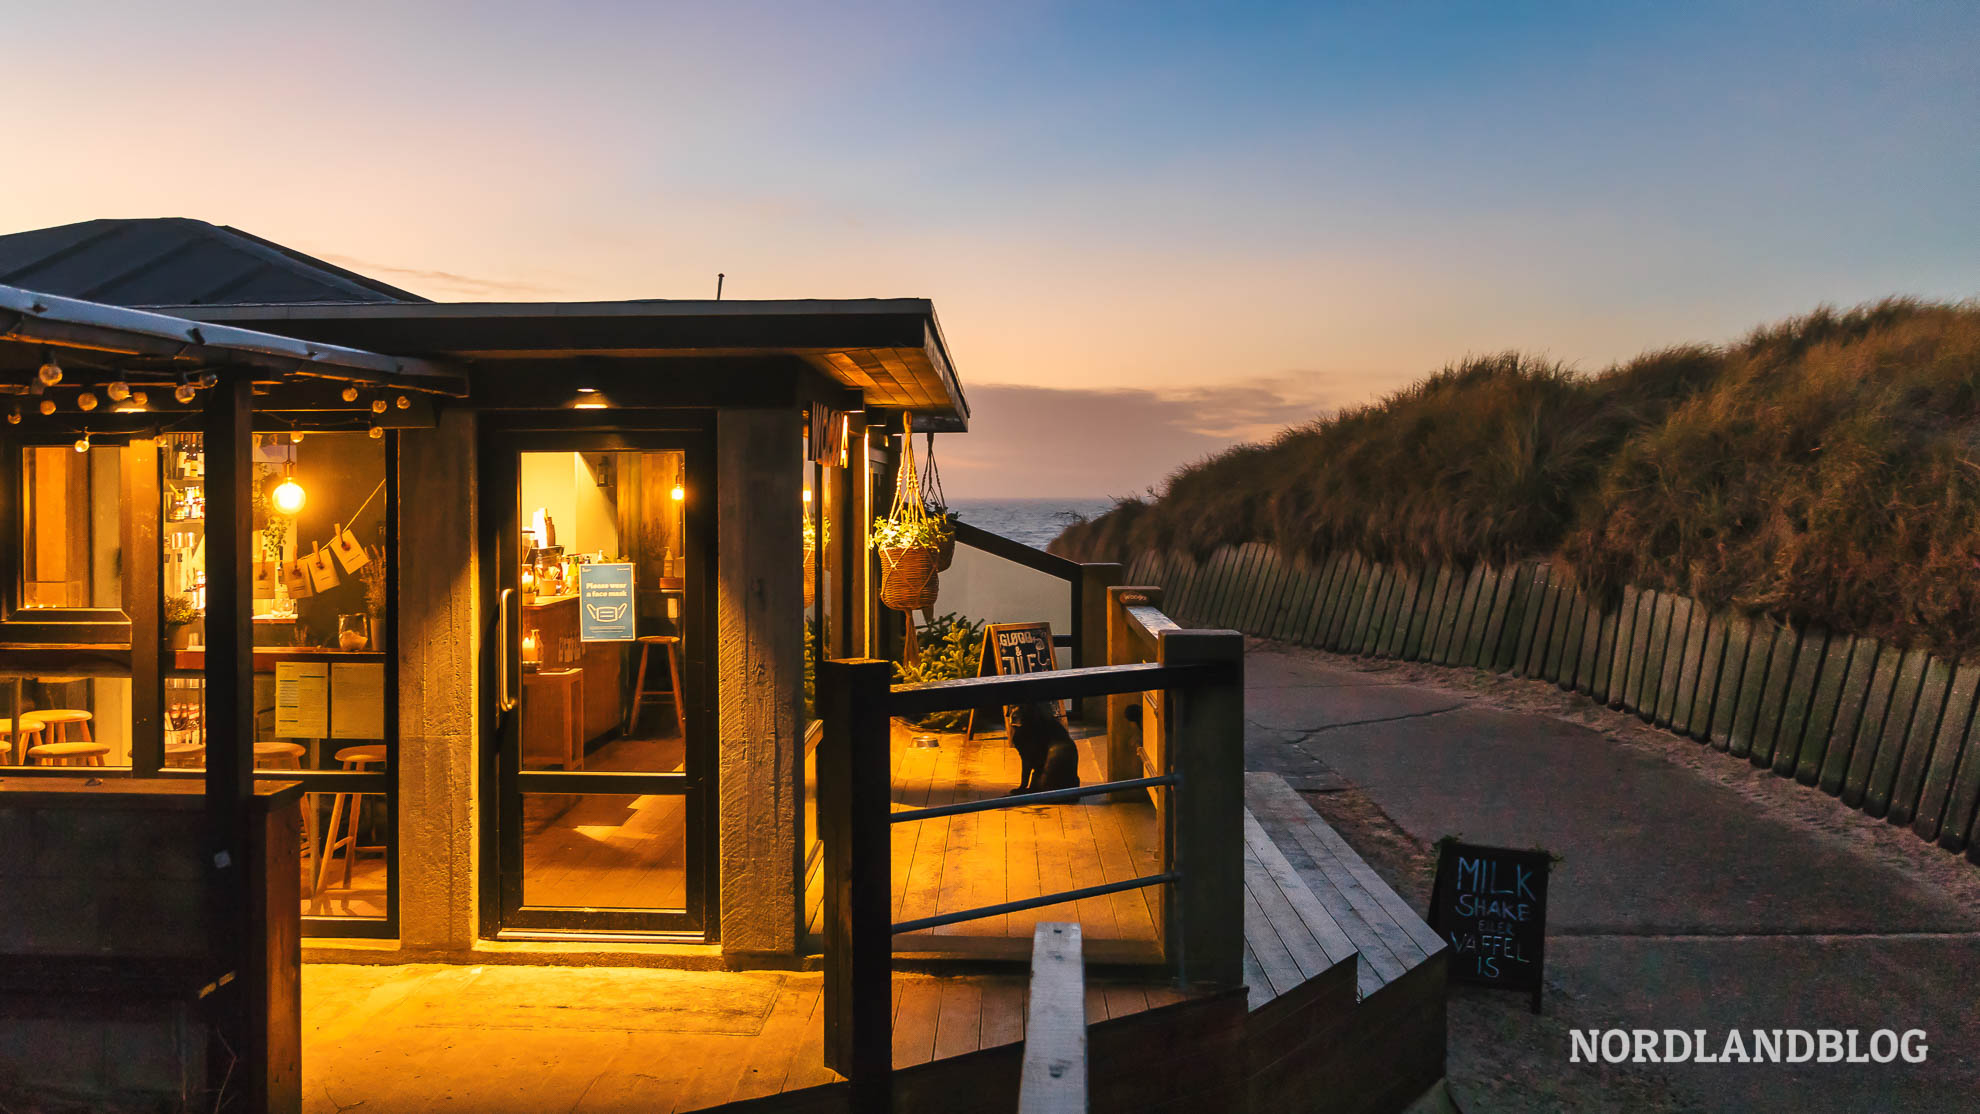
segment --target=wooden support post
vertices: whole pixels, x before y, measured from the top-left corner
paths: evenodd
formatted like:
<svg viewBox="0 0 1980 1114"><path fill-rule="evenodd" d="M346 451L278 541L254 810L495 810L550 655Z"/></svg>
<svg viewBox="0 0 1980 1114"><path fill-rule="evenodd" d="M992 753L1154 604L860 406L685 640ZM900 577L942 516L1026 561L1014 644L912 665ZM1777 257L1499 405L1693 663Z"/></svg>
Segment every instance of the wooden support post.
<svg viewBox="0 0 1980 1114"><path fill-rule="evenodd" d="M131 748L133 777L153 777L162 763L164 731L164 682L162 629L164 597L160 587L162 556L159 515L122 514L120 541L124 564L124 608L131 621ZM160 506L158 442L150 438L133 438L123 453L122 479L127 507Z"/></svg>
<svg viewBox="0 0 1980 1114"><path fill-rule="evenodd" d="M1107 665L1109 615L1108 590L1121 583L1124 577L1124 566L1118 563L1085 563L1080 566L1079 579L1073 583L1072 633L1074 642L1072 664L1076 667ZM1079 720L1089 723L1104 722L1109 701L1101 697L1088 697L1075 702L1074 713Z"/></svg>
<svg viewBox="0 0 1980 1114"><path fill-rule="evenodd" d="M1020 1114L1081 1114L1088 1110L1088 1072L1082 939L1079 923L1045 923L1035 926L1019 1103Z"/></svg>
<svg viewBox="0 0 1980 1114"><path fill-rule="evenodd" d="M202 426L206 498L205 805L209 828L207 877L216 990L209 996L213 1014L235 1062L214 1056L214 1079L229 1078L222 1104L227 1109L267 1110L289 1086L288 1074L296 1067L270 1055L270 1025L299 1025L299 1019L269 1018L270 991L298 978L299 955L281 971L268 947L270 909L255 904L252 880L266 875L269 844L265 832L251 831L254 772L251 545L253 492L251 375L229 368L206 394ZM293 904L287 915L300 916Z"/></svg>
<svg viewBox="0 0 1980 1114"><path fill-rule="evenodd" d="M1130 716L1130 710L1144 701L1143 693L1106 696L1108 740L1106 777L1110 780L1127 780L1167 771L1150 770L1143 756L1154 759L1147 730L1154 725L1144 722L1137 724ZM1104 658L1083 664L1123 665L1145 661L1147 651L1142 639L1133 631L1125 609L1130 606L1162 607L1163 593L1160 587L1110 586L1105 591Z"/></svg>
<svg viewBox="0 0 1980 1114"><path fill-rule="evenodd" d="M1171 765L1178 777L1167 836L1180 880L1165 910L1165 945L1183 986L1214 991L1242 986L1243 910L1243 634L1227 630L1174 630L1161 633L1157 655L1163 665L1212 664L1222 674L1213 682L1170 692L1168 725Z"/></svg>
<svg viewBox="0 0 1980 1114"><path fill-rule="evenodd" d="M816 684L825 730L817 753L818 816L824 859L824 1064L849 1078L853 1110L886 1111L891 1103L891 980L892 950L888 708L891 662L861 659L822 662Z"/></svg>

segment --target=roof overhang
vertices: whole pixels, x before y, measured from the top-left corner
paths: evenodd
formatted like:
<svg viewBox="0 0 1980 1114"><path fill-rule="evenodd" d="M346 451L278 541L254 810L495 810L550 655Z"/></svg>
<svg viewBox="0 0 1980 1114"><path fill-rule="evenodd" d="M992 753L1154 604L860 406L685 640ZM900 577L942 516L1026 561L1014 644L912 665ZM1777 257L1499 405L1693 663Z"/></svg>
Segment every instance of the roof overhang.
<svg viewBox="0 0 1980 1114"><path fill-rule="evenodd" d="M92 366L169 375L221 367L247 368L272 380L329 380L364 383L458 397L467 394L466 377L423 358L382 354L357 348L41 293L0 284L0 375L37 366L46 350L66 350L80 353Z"/></svg>
<svg viewBox="0 0 1980 1114"><path fill-rule="evenodd" d="M753 357L799 359L835 383L857 393L868 408L914 411L919 429L966 430L969 410L931 302L925 299L751 301L644 301L531 303L306 304L170 307L170 312L200 321L241 326L327 343L436 359L471 368L497 369L562 359L656 360L725 368L720 374L734 375Z"/></svg>

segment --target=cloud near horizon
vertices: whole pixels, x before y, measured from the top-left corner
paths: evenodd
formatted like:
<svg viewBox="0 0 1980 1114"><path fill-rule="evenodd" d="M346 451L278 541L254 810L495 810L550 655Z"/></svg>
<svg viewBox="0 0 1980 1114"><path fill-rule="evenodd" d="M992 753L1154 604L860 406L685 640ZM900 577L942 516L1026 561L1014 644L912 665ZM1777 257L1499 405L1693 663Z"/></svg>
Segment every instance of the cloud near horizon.
<svg viewBox="0 0 1980 1114"><path fill-rule="evenodd" d="M1240 442L1264 439L1368 397L1366 379L1346 374L1305 372L1253 377L1182 390L1049 388L1010 384L982 384L965 387L972 410L970 434L937 438L937 452L948 495L957 498L1128 496L1159 488L1175 469Z"/></svg>

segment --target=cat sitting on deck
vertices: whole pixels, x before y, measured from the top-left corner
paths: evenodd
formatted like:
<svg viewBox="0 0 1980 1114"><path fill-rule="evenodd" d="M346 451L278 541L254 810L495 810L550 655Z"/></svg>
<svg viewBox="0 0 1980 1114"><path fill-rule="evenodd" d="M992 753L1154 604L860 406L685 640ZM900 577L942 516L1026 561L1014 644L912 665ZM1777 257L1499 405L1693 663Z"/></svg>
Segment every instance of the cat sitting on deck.
<svg viewBox="0 0 1980 1114"><path fill-rule="evenodd" d="M1042 702L1013 706L1010 711L1009 742L1019 752L1023 779L1012 795L1071 788L1079 786L1077 748L1066 728L1050 705Z"/></svg>

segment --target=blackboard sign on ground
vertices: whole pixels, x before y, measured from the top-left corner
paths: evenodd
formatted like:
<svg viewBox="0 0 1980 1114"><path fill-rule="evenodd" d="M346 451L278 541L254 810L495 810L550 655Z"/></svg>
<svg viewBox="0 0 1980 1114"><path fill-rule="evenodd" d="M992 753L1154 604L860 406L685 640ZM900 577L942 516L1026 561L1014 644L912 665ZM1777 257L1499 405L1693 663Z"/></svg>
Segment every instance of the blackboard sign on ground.
<svg viewBox="0 0 1980 1114"><path fill-rule="evenodd" d="M981 677L1000 675L1020 675L1056 669L1056 654L1050 624L1043 622L991 624L985 627L977 675ZM976 713L973 709L964 737L973 738L977 730Z"/></svg>
<svg viewBox="0 0 1980 1114"><path fill-rule="evenodd" d="M1552 856L1548 851L1508 849L1467 844L1448 839L1441 842L1427 923L1450 943L1452 951L1448 966L1450 980L1531 992L1533 1013L1540 1012L1548 879Z"/></svg>

